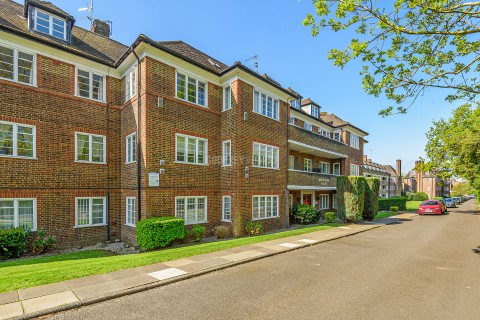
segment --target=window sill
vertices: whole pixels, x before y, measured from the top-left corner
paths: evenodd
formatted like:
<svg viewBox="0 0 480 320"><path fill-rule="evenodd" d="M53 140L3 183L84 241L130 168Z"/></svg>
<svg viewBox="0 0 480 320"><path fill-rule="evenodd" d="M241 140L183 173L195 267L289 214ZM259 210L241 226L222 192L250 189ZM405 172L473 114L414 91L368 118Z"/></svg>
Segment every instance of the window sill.
<svg viewBox="0 0 480 320"><path fill-rule="evenodd" d="M0 158L4 158L21 159L34 160L38 160L38 158L34 157L15 156L9 155L0 155Z"/></svg>
<svg viewBox="0 0 480 320"><path fill-rule="evenodd" d="M266 169L273 170L280 170L280 168L274 168L264 167L252 165L252 168Z"/></svg>
<svg viewBox="0 0 480 320"><path fill-rule="evenodd" d="M233 108L231 107L227 109L222 109L221 113L222 112L225 112L230 110Z"/></svg>
<svg viewBox="0 0 480 320"><path fill-rule="evenodd" d="M231 167L232 165L233 164L229 164L227 165L223 165L220 167Z"/></svg>
<svg viewBox="0 0 480 320"><path fill-rule="evenodd" d="M131 162L125 162L126 166L128 164L132 164L137 163L137 161L133 161Z"/></svg>
<svg viewBox="0 0 480 320"><path fill-rule="evenodd" d="M232 220L223 220L222 218L221 222L232 223Z"/></svg>
<svg viewBox="0 0 480 320"><path fill-rule="evenodd" d="M108 163L104 162L98 162L86 161L76 160L73 162L77 163L90 164L105 165Z"/></svg>
<svg viewBox="0 0 480 320"><path fill-rule="evenodd" d="M130 224L124 224L124 226L133 227L131 228L136 228L136 225Z"/></svg>
<svg viewBox="0 0 480 320"><path fill-rule="evenodd" d="M85 228L98 227L103 227L107 225L105 224L96 224L94 225L86 225L78 226L74 226L74 229L81 229Z"/></svg>
<svg viewBox="0 0 480 320"><path fill-rule="evenodd" d="M252 221L269 220L267 219L278 219L279 217L280 216L275 216L275 217L259 218L252 218Z"/></svg>
<svg viewBox="0 0 480 320"><path fill-rule="evenodd" d="M189 165L202 166L209 166L209 164L192 163L189 162L175 161L172 163L181 164Z"/></svg>
<svg viewBox="0 0 480 320"><path fill-rule="evenodd" d="M276 119L260 113L255 111L256 110L251 111L255 114L259 115L264 117L278 122L281 123L280 119ZM279 110L280 112L280 107Z"/></svg>
<svg viewBox="0 0 480 320"><path fill-rule="evenodd" d="M210 222L206 221L202 221L204 222L199 221L199 222L188 223L184 223L185 226L190 225L203 224L207 224Z"/></svg>
<svg viewBox="0 0 480 320"><path fill-rule="evenodd" d="M30 84L31 83L26 83L22 82L7 78L0 77L0 80L3 80L15 83L17 84L26 85L26 86L38 88L37 84L36 83Z"/></svg>
<svg viewBox="0 0 480 320"><path fill-rule="evenodd" d="M208 105L201 105L197 103L192 102L178 97L176 95L175 98L176 99L183 102L191 104L195 106L197 106L207 109L209 109Z"/></svg>
<svg viewBox="0 0 480 320"><path fill-rule="evenodd" d="M106 101L104 100L99 100L87 97L85 97L75 94L74 96L79 98L88 100L100 103L106 104Z"/></svg>

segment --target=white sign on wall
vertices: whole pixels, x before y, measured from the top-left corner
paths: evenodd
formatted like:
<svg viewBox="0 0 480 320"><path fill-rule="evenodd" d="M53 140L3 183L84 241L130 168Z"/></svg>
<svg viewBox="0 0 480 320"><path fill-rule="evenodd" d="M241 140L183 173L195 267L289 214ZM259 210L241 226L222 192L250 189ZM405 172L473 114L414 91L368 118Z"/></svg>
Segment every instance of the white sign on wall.
<svg viewBox="0 0 480 320"><path fill-rule="evenodd" d="M149 172L148 177L148 186L151 187L159 187L160 185L160 174L157 172Z"/></svg>

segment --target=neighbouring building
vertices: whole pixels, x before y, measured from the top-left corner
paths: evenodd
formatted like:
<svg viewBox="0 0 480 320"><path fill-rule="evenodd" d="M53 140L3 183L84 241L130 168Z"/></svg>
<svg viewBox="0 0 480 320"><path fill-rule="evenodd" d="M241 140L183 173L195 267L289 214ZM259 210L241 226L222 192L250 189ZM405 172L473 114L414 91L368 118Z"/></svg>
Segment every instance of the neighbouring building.
<svg viewBox="0 0 480 320"><path fill-rule="evenodd" d="M392 197L401 196L404 191L404 184L402 175L401 171L402 167L401 164L401 160L397 159L399 160L396 160L396 168L394 168L390 165L386 165L384 166L386 170L390 175L389 182L389 197Z"/></svg>
<svg viewBox="0 0 480 320"><path fill-rule="evenodd" d="M421 161L416 161L415 167L417 170L413 169L407 173L403 179L403 184L404 182L406 192L423 192L428 195L429 199L433 199L435 197L443 197L441 196L450 197L450 179L443 180L437 177L434 173L430 172L423 172L422 170L418 170L418 168L421 168Z"/></svg>
<svg viewBox="0 0 480 320"><path fill-rule="evenodd" d="M380 164L374 162L365 155L363 157L363 175L366 177L374 177L379 179L380 181L379 193L379 197L384 198L390 198L390 187L391 179L390 181L391 176L389 172L387 172L386 167Z"/></svg>
<svg viewBox="0 0 480 320"><path fill-rule="evenodd" d="M366 132L332 114L322 113L318 104L281 85L266 75L260 75L238 62L227 65L181 41L155 41L141 34L130 46L110 39L109 24L95 19L91 31L77 27L71 15L46 1L26 0L23 5L10 0L0 0L0 177L0 228L21 227L34 230L42 229L56 237L60 246L84 245L108 239L120 239L135 244L135 226L138 220L153 216L174 215L185 219L185 225L201 224L210 229L221 224L231 226L236 236L243 234L245 221L261 220L267 231L288 226L288 208L297 203L309 203L323 210L335 209L336 175L363 175L362 158Z"/></svg>

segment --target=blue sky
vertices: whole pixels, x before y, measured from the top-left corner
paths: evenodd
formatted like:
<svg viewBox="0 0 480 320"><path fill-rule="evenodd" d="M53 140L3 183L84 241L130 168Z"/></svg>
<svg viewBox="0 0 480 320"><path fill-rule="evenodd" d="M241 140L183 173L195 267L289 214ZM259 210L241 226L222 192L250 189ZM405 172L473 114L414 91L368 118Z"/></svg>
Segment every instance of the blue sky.
<svg viewBox="0 0 480 320"><path fill-rule="evenodd" d="M323 111L332 112L370 133L364 152L376 162L394 165L396 159L403 159L403 171L410 170L418 156L424 156L425 134L434 119L447 118L456 105L444 101L444 92L432 89L419 99L406 115L397 115L382 119L377 112L392 103L383 98L374 98L364 93L361 87L361 79L358 74L361 66L358 62L351 63L343 70L333 66L326 58L329 48L343 48L353 34L325 32L316 37L311 36L310 29L301 24L307 12L313 12L313 6L310 0L183 0L168 1L138 0L94 0L94 17L113 21L113 39L129 45L142 33L156 40L182 40L229 65L237 61L243 61L257 53L259 57L259 72L268 74L285 87L291 86L305 97L309 97L321 105ZM87 6L88 0L50 1L75 17L77 26L89 28L89 21L84 18L87 14L76 9Z"/></svg>

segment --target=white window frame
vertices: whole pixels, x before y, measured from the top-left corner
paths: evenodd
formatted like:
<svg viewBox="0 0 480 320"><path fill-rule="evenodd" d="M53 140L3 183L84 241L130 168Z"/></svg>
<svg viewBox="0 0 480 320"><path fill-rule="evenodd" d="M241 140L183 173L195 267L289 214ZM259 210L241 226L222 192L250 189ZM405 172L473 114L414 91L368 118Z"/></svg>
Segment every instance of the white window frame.
<svg viewBox="0 0 480 320"><path fill-rule="evenodd" d="M338 201L337 194L333 194L332 197L332 207L333 209L337 209L338 207Z"/></svg>
<svg viewBox="0 0 480 320"><path fill-rule="evenodd" d="M313 125L307 122L304 122L304 129L308 131L313 132Z"/></svg>
<svg viewBox="0 0 480 320"><path fill-rule="evenodd" d="M278 218L279 216L279 196L277 195L255 195L253 196L252 197L252 220L256 221L257 220L263 220L267 219ZM268 207L265 204L263 215L264 213L264 217L260 217L260 213L259 211L259 215L256 219L254 216L254 200L255 198L259 198L258 202L263 197L265 198L265 202L267 202L267 197L270 201L270 206L273 210L273 199L277 200L276 201L276 212L272 211L272 215L269 217L266 216ZM259 207L260 211L261 207Z"/></svg>
<svg viewBox="0 0 480 320"><path fill-rule="evenodd" d="M266 117L280 122L280 100L272 95L268 93L257 88L254 88L253 97L253 112L255 113ZM269 97L272 101L272 114L271 118L268 114L268 104L264 114L263 112L262 114L262 107L261 96L265 94L268 103L268 101ZM257 93L259 98L258 105L256 105L255 100L256 93Z"/></svg>
<svg viewBox="0 0 480 320"><path fill-rule="evenodd" d="M222 96L223 104L222 111L226 111L231 109L232 107L232 96L231 85L229 84L225 86L224 86L222 90ZM227 93L227 89L228 91L228 96Z"/></svg>
<svg viewBox="0 0 480 320"><path fill-rule="evenodd" d="M202 138L195 136L188 135L182 134L177 133L175 136L175 163L189 164L196 165L203 165L207 166L209 165L208 154L208 139ZM185 161L181 161L177 159L178 141L178 137L184 137L185 139ZM188 162L188 139L196 139L195 161L196 162ZM198 159L199 143L197 142L201 140L204 141L204 162L199 164Z"/></svg>
<svg viewBox="0 0 480 320"><path fill-rule="evenodd" d="M316 106L312 105L311 108L311 115L317 118L319 117L319 108ZM315 109L315 113L314 111Z"/></svg>
<svg viewBox="0 0 480 320"><path fill-rule="evenodd" d="M105 164L107 163L106 152L106 136L102 135L93 134L84 132L80 132L76 131L75 134L75 162L86 163L101 164ZM82 135L88 135L89 137L89 160L78 160L78 149L77 145L78 141L77 138L79 134ZM103 138L103 162L92 161L92 143L93 137L99 137Z"/></svg>
<svg viewBox="0 0 480 320"><path fill-rule="evenodd" d="M12 158L29 159L36 159L36 138L37 140L36 131L36 126L4 121L0 121L1 124L13 125L13 155L1 155L0 153L0 157ZM18 127L27 127L32 129L33 141L33 152L32 157L22 156L18 156Z"/></svg>
<svg viewBox="0 0 480 320"><path fill-rule="evenodd" d="M19 207L18 202L21 201L33 201L33 225L31 231L36 231L37 229L37 199L35 198L0 198L0 201L13 201L14 203L14 228L20 227L19 226Z"/></svg>
<svg viewBox="0 0 480 320"><path fill-rule="evenodd" d="M222 165L225 166L231 166L232 164L232 145L231 140L227 140L222 142Z"/></svg>
<svg viewBox="0 0 480 320"><path fill-rule="evenodd" d="M126 197L126 221L125 225L133 227L136 227L136 222L135 224L137 210L136 201L136 197ZM133 206L132 203L131 203L133 200ZM131 219L132 217L133 221Z"/></svg>
<svg viewBox="0 0 480 320"><path fill-rule="evenodd" d="M137 70L137 65L135 65L127 71L125 75L125 102L127 102L136 96L137 92L137 86L136 88L137 79L136 68ZM127 84L128 83L131 85L127 86ZM127 79L128 77L128 81L127 83Z"/></svg>
<svg viewBox="0 0 480 320"><path fill-rule="evenodd" d="M274 169L279 170L279 164L280 160L279 155L279 148L275 146L254 142L253 141L252 156L252 166L258 168ZM258 162L255 161L255 151L257 145L258 147ZM270 153L271 155L271 166L268 166L268 159ZM264 153L265 157L264 158L265 162L262 166L262 155Z"/></svg>
<svg viewBox="0 0 480 320"><path fill-rule="evenodd" d="M312 172L313 170L313 163L312 159L306 158L304 158L304 168L303 168L305 172Z"/></svg>
<svg viewBox="0 0 480 320"><path fill-rule="evenodd" d="M320 173L325 174L329 174L327 175L331 174L330 171L330 163L322 162L320 162L320 167L319 165ZM323 172L324 167L325 168L327 168L327 172Z"/></svg>
<svg viewBox="0 0 480 320"><path fill-rule="evenodd" d="M289 168L290 170L294 170L295 168L295 157L291 155L289 157Z"/></svg>
<svg viewBox="0 0 480 320"><path fill-rule="evenodd" d="M106 224L106 197L76 197L75 200L75 228L91 227L100 226L105 226ZM89 202L89 224L82 225L78 225L78 200L83 200L88 198ZM92 210L93 200L95 199L102 199L103 201L103 223L96 224L92 224Z"/></svg>
<svg viewBox="0 0 480 320"><path fill-rule="evenodd" d="M13 79L1 77L0 78L1 79L14 82L25 85L33 86L36 87L37 83L36 53L29 51L17 48L0 42L0 46L6 48L13 50ZM26 54L32 55L32 72L29 83L19 81L18 78L19 73L18 72L18 66L19 52Z"/></svg>
<svg viewBox="0 0 480 320"><path fill-rule="evenodd" d="M341 164L339 163L333 163L333 175L341 175ZM335 172L337 172L336 168L338 167L338 174Z"/></svg>
<svg viewBox="0 0 480 320"><path fill-rule="evenodd" d="M294 125L295 125L295 120L296 118L292 116L290 116L289 120L289 124Z"/></svg>
<svg viewBox="0 0 480 320"><path fill-rule="evenodd" d="M232 220L232 205L231 196L222 196L222 221L229 222L233 221ZM226 217L226 199L230 200L229 201L229 206L228 210L229 210L228 214L230 218Z"/></svg>
<svg viewBox="0 0 480 320"><path fill-rule="evenodd" d="M355 176L359 176L360 174L360 166L357 164L350 164L350 175Z"/></svg>
<svg viewBox="0 0 480 320"><path fill-rule="evenodd" d="M393 185L391 185L390 188L390 190L395 190L395 186Z"/></svg>
<svg viewBox="0 0 480 320"><path fill-rule="evenodd" d="M360 147L360 137L352 133L350 133L350 147L357 149L361 148Z"/></svg>
<svg viewBox="0 0 480 320"><path fill-rule="evenodd" d="M177 69L175 75L175 98L190 103L206 108L208 108L208 81L205 80L198 76L190 74L181 70ZM192 102L188 100L188 80L190 79L195 80L196 94L195 98L195 102ZM182 98L178 97L178 74L183 75L185 78L185 98ZM198 104L199 99L199 82L204 83L205 87L205 98L204 96L205 104L203 105L199 103Z"/></svg>
<svg viewBox="0 0 480 320"><path fill-rule="evenodd" d="M125 140L126 142L126 159L125 163L127 164L131 163L135 163L137 160L136 132L135 132L126 136Z"/></svg>
<svg viewBox="0 0 480 320"><path fill-rule="evenodd" d="M341 136L341 132L334 132L333 136L333 140L340 142L342 142L341 139L342 141ZM336 138L337 136L338 138L338 139Z"/></svg>
<svg viewBox="0 0 480 320"><path fill-rule="evenodd" d="M320 194L319 197L319 209L323 210L324 209L329 209L329 194Z"/></svg>
<svg viewBox="0 0 480 320"><path fill-rule="evenodd" d="M103 74L80 67L76 66L75 67L75 96L86 99L95 100L93 101L105 102L106 100L106 76ZM79 70L84 72L88 72L89 74L89 97L85 97L80 95L78 85L79 85L78 80L78 72ZM102 92L103 94L101 99L97 99L93 98L93 75L99 76L103 78L102 85Z"/></svg>
<svg viewBox="0 0 480 320"><path fill-rule="evenodd" d="M179 196L175 197L175 217L179 217L177 214L177 200L180 199L184 199L184 215L183 217L185 225L190 225L204 223L208 223L208 201L207 196ZM196 219L194 222L187 223L186 218L187 213L188 199L196 199L195 203ZM201 199L199 198L205 199L205 220L198 220L198 199Z"/></svg>
<svg viewBox="0 0 480 320"><path fill-rule="evenodd" d="M34 30L43 34L47 34L57 39L60 39L66 41L67 39L67 23L65 19L51 14L51 13L46 12L46 11L35 8L34 22L34 26L33 28ZM49 32L45 33L37 29L37 12L40 12L48 16L49 16ZM53 18L57 19L58 20L62 20L64 23L64 37L62 38L57 37L53 35Z"/></svg>

